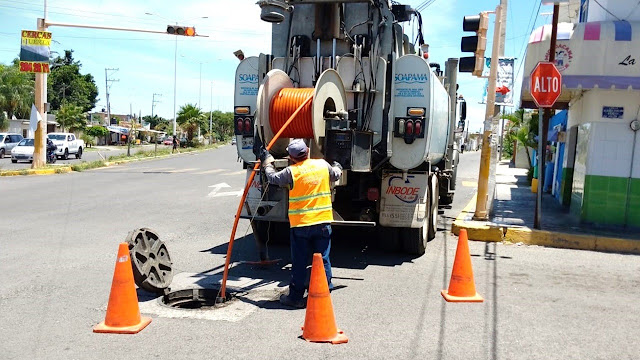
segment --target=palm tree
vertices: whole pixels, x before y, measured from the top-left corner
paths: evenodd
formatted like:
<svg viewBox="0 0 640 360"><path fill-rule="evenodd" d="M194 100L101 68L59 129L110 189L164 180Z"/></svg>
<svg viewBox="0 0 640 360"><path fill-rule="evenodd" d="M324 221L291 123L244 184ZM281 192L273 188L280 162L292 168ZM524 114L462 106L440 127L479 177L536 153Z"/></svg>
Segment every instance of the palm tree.
<svg viewBox="0 0 640 360"><path fill-rule="evenodd" d="M503 117L509 121L507 137L507 141L514 141L523 146L527 154L527 158L529 163L529 168L532 168L532 163L529 148L534 148L538 145L535 140L535 136L537 133L537 123L532 120L530 113L526 113L524 109L521 108L511 114L506 115Z"/></svg>
<svg viewBox="0 0 640 360"><path fill-rule="evenodd" d="M193 138L195 133L200 126L204 127L205 123L205 117L203 112L199 108L192 104L187 104L182 106L178 112L176 119L176 121L183 129L187 131L187 139L190 143Z"/></svg>
<svg viewBox="0 0 640 360"><path fill-rule="evenodd" d="M18 118L28 118L31 110L31 106L34 101L34 82L32 74L24 73L20 72L16 64L9 66L0 65L0 111L6 111L10 120L14 115Z"/></svg>

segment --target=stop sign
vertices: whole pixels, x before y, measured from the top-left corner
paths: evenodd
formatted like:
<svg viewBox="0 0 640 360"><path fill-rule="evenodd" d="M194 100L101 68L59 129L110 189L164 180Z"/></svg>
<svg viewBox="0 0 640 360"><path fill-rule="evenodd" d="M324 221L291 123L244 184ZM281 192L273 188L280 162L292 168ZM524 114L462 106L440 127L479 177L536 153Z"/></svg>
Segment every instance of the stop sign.
<svg viewBox="0 0 640 360"><path fill-rule="evenodd" d="M550 62L539 62L530 74L530 92L537 106L543 108L548 108L552 107L560 95L561 91L562 77L554 64Z"/></svg>

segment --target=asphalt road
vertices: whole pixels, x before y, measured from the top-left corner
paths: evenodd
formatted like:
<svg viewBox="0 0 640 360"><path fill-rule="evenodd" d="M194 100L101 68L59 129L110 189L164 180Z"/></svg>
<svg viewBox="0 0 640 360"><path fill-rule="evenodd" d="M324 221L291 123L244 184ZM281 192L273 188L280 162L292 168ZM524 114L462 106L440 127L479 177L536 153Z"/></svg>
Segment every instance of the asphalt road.
<svg viewBox="0 0 640 360"><path fill-rule="evenodd" d="M310 344L299 338L306 311L283 309L275 300L287 285L289 263L288 246L270 246L271 257L284 259L276 266L263 270L240 261L257 260L248 221L240 221L230 274L230 284L245 289L223 307L205 310L172 310L159 306L153 295L138 290L142 313L153 318L152 323L137 335L92 334L92 327L104 319L118 245L133 228L148 227L155 229L168 246L176 273L172 288L193 284L205 285L220 278L234 214L245 177L241 164L236 162L235 148L227 145L215 150L76 173L42 176L0 178L3 212L0 222L0 355L4 359L133 359L137 358L186 359L636 359L640 353L639 333L640 263L637 256L477 242L470 244L477 291L486 299L483 303L446 303L439 293L448 286L457 241L448 231L441 231L429 245L426 255L417 258L382 250L369 241L369 233L337 233L332 250L336 290L331 295L337 324L349 337L348 345ZM442 229L450 229L450 222L473 196L480 152L462 154L457 194L452 209L446 209L440 220Z"/></svg>
<svg viewBox="0 0 640 360"><path fill-rule="evenodd" d="M75 154L71 154L68 160L61 159L57 159L55 165L73 165L82 162L90 162L107 158L127 153L127 146L102 146L87 149L83 152L82 159L76 159ZM21 161L15 163L11 163L11 155L9 154L2 159L0 159L0 170L18 170L31 168L31 162ZM134 146L130 149L132 154L142 150L153 150L155 145L143 145L141 146ZM159 144L158 145L157 149L170 148L170 146Z"/></svg>

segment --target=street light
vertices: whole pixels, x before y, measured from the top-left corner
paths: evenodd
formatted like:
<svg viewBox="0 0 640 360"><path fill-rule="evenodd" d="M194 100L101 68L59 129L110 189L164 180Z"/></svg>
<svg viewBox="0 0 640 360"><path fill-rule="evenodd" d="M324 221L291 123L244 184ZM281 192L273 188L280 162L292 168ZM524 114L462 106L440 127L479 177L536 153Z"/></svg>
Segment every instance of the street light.
<svg viewBox="0 0 640 360"><path fill-rule="evenodd" d="M177 49L178 39L177 35L175 39L174 54L174 95L173 116L174 114L173 123L173 134L174 138L177 135L176 128L177 127L176 120L177 115L176 110L177 82ZM203 16L201 17L197 17L185 20L175 21L176 27L180 22L184 22L196 19L207 19L209 16ZM145 12L145 15L155 16L170 22L174 22L160 15L148 12Z"/></svg>

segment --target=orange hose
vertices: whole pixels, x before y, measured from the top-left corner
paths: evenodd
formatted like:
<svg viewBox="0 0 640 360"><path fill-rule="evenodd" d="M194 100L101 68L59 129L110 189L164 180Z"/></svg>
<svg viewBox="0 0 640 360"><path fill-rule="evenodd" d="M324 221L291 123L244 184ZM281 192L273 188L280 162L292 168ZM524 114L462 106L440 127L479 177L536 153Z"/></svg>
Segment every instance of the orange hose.
<svg viewBox="0 0 640 360"><path fill-rule="evenodd" d="M291 115L302 103L308 96L313 96L314 88L283 88L274 95L271 101L269 113L269 119L271 130L276 131L283 128L283 125ZM283 137L292 138L313 138L312 117L312 107L310 102L301 110L299 115L295 117L293 121L282 134Z"/></svg>
<svg viewBox="0 0 640 360"><path fill-rule="evenodd" d="M256 162L247 182L240 202L236 214L230 238L226 257L221 289L221 298L225 299L226 291L226 285L234 241L237 228L243 205L245 203L248 192L256 173L260 166L260 162ZM274 136L265 149L270 150L274 143L282 134L286 128L287 128L306 105L310 104L313 97L313 91L297 108L291 115Z"/></svg>

